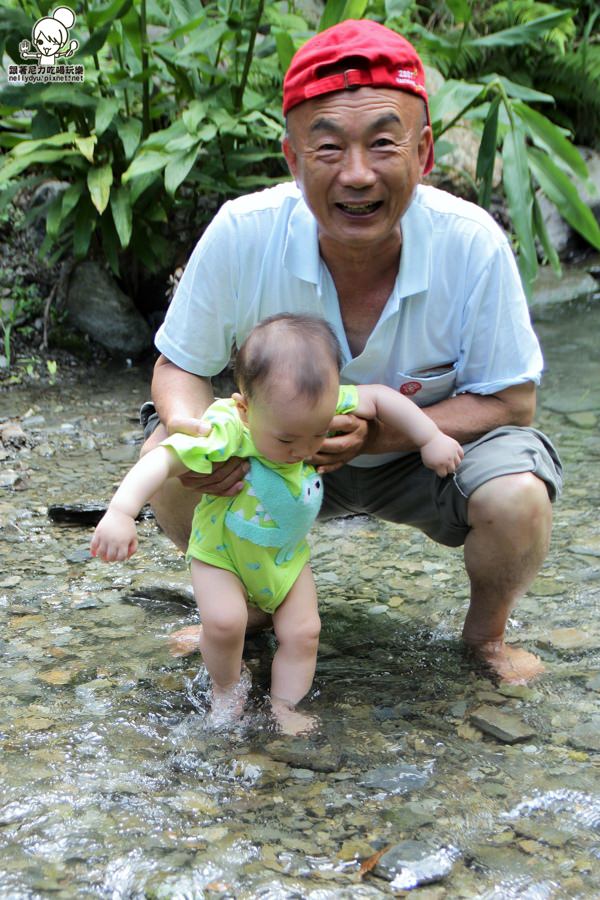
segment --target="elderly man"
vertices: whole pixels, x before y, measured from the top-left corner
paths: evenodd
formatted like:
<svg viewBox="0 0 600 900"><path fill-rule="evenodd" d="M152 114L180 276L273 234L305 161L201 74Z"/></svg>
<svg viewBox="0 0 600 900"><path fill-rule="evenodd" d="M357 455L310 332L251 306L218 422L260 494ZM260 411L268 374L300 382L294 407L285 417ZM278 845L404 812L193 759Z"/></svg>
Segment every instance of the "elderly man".
<svg viewBox="0 0 600 900"><path fill-rule="evenodd" d="M433 166L433 140L422 64L412 45L389 29L367 20L343 22L310 39L295 55L285 79L283 109L288 121L283 150L294 181L226 203L198 242L155 343L160 351L152 385L156 412L149 424L146 450L172 431L203 433L199 419L212 398L210 378L225 367L233 345L241 343L258 320L278 311L305 312L324 316L336 330L344 352L343 382L384 383L412 397L443 430L464 444L465 457L455 477L442 479L426 469L404 436L345 415L334 420L336 435L326 440L314 462L325 476L324 517L366 513L394 522L413 524L438 542L463 548L471 592L462 638L503 680L525 681L543 669L537 656L503 642L510 609L531 583L546 555L551 529L551 502L561 488L560 462L550 442L531 425L542 362L509 242L490 217L480 208L419 182ZM173 481L153 503L161 526L177 545L185 549L198 492L236 493L245 472L243 464L233 460L198 482Z"/></svg>

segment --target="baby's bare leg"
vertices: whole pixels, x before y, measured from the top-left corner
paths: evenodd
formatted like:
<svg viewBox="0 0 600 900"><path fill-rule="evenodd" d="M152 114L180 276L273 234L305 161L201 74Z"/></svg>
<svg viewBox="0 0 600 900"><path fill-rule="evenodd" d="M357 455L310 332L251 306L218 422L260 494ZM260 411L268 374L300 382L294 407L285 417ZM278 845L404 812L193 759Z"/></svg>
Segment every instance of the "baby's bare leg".
<svg viewBox="0 0 600 900"><path fill-rule="evenodd" d="M241 700L239 713L243 707L243 699L236 690L240 681L244 640L248 616L245 590L237 576L226 570L211 566L193 559L191 569L195 597L200 613L202 624L197 639L197 645L212 680L214 707L236 700Z"/></svg>
<svg viewBox="0 0 600 900"><path fill-rule="evenodd" d="M320 626L316 591L311 569L307 564L302 571L284 601L273 614L274 631L279 645L273 660L271 690L273 711L283 732L295 734L315 728L315 718L298 713L293 709L309 690L313 680L316 665Z"/></svg>

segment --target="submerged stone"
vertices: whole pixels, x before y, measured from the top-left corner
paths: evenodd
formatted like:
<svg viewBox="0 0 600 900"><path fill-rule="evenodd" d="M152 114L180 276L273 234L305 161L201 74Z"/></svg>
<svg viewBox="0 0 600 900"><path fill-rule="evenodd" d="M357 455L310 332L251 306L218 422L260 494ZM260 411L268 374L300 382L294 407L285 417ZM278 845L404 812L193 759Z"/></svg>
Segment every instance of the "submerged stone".
<svg viewBox="0 0 600 900"><path fill-rule="evenodd" d="M488 706L481 706L470 714L470 720L477 728L503 742L511 744L528 740L536 735L536 731L529 726L518 716L510 713L505 713L494 707Z"/></svg>
<svg viewBox="0 0 600 900"><path fill-rule="evenodd" d="M568 737L568 743L572 746L578 749L587 750L600 751L600 714L594 716L588 721L580 724L576 726Z"/></svg>
<svg viewBox="0 0 600 900"><path fill-rule="evenodd" d="M425 786L429 780L429 774L412 765L395 765L391 766L381 766L367 772L359 783L367 787L383 790L393 793L409 793Z"/></svg>
<svg viewBox="0 0 600 900"><path fill-rule="evenodd" d="M456 859L456 852L444 847L434 850L426 844L418 841L408 840L396 845L382 855L374 870L375 875L391 882L394 889L401 890L409 890L420 885L437 882L449 875Z"/></svg>

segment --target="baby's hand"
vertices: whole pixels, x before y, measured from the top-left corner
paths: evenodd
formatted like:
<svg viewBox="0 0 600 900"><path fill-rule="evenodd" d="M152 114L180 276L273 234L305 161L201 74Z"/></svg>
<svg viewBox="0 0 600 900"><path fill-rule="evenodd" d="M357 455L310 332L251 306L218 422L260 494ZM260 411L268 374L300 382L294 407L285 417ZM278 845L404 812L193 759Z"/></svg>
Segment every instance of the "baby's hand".
<svg viewBox="0 0 600 900"><path fill-rule="evenodd" d="M456 440L439 431L437 435L421 447L421 454L423 462L426 466L434 470L439 477L444 477L455 472L457 468L464 456L464 452L460 444Z"/></svg>
<svg viewBox="0 0 600 900"><path fill-rule="evenodd" d="M138 543L135 521L132 517L116 509L110 507L97 526L91 542L90 549L92 556L100 558L105 561L121 561L128 558L136 551Z"/></svg>

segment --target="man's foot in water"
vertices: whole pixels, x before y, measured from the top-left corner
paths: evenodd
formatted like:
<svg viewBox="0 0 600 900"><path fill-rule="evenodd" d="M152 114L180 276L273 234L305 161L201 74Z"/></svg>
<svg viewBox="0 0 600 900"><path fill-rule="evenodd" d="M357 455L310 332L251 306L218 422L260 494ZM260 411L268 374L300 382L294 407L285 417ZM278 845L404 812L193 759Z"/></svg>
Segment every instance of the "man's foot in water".
<svg viewBox="0 0 600 900"><path fill-rule="evenodd" d="M513 684L526 684L544 672L545 668L539 657L532 653L521 648L508 645L503 641L491 641L467 645L471 653L496 675L501 682Z"/></svg>
<svg viewBox="0 0 600 900"><path fill-rule="evenodd" d="M181 657L189 655L196 652L200 652L200 646L199 642L202 629L201 625L188 626L171 634L168 639L169 648L172 656L177 657Z"/></svg>

